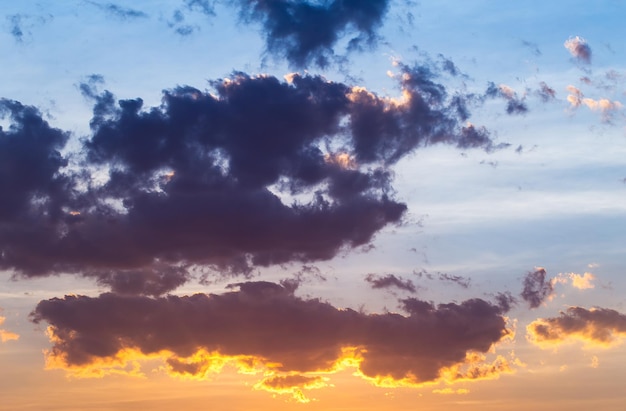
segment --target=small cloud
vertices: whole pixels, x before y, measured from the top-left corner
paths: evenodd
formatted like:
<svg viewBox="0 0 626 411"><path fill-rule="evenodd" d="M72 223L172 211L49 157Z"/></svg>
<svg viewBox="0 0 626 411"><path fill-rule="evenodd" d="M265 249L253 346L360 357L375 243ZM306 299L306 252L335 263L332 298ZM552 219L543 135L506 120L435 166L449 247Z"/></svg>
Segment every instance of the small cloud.
<svg viewBox="0 0 626 411"><path fill-rule="evenodd" d="M590 367L595 369L599 367L599 358L595 355L594 354L591 358L591 360Z"/></svg>
<svg viewBox="0 0 626 411"><path fill-rule="evenodd" d="M515 90L506 84L501 84L497 86L493 82L489 82L483 98L483 100L487 98L501 98L507 101L506 112L511 115L520 114L524 114L529 111L525 101L525 95L520 98Z"/></svg>
<svg viewBox="0 0 626 411"><path fill-rule="evenodd" d="M553 283L545 278L547 274L545 269L541 267L537 267L534 272L528 272L524 279L523 284L524 285L522 293L520 294L524 301L528 302L530 308L537 308L547 299L553 294Z"/></svg>
<svg viewBox="0 0 626 411"><path fill-rule="evenodd" d="M569 308L565 311L561 311L558 317L537 319L527 326L527 339L533 343L544 348L561 345L576 340L584 342L587 346L608 347L620 343L626 336L626 315L614 310L605 308L595 308L587 309L575 306Z"/></svg>
<svg viewBox="0 0 626 411"><path fill-rule="evenodd" d="M572 282L572 286L578 289L588 289L596 287L591 282L596 279L592 273L586 272L580 276L580 274L572 273L569 274Z"/></svg>
<svg viewBox="0 0 626 411"><path fill-rule="evenodd" d="M309 403L311 400L304 394L303 390L319 389L329 386L328 378L317 376L309 376L294 374L295 375L278 376L274 376L266 378L254 385L254 388L258 390L262 390L281 395L291 395L296 402L303 403Z"/></svg>
<svg viewBox="0 0 626 411"><path fill-rule="evenodd" d="M383 276L372 274L368 274L365 279L366 282L370 283L371 287L375 289L390 288L396 288L413 293L417 291L416 287L412 281L408 279L404 279L400 277L390 274Z"/></svg>
<svg viewBox="0 0 626 411"><path fill-rule="evenodd" d="M561 273L557 276L551 280L552 285L561 284L566 284L570 283L573 287L581 290L595 288L595 285L591 283L597 278L591 273L585 272L584 274L570 273Z"/></svg>
<svg viewBox="0 0 626 411"><path fill-rule="evenodd" d="M575 37L571 37L565 41L564 46L570 53L571 55L579 61L589 64L591 61L592 52L590 47L585 39L576 35Z"/></svg>
<svg viewBox="0 0 626 411"><path fill-rule="evenodd" d="M471 283L471 279L469 278L458 275L453 275L446 273L439 273L437 278L441 281L450 282L456 283L457 284L463 288L469 288Z"/></svg>
<svg viewBox="0 0 626 411"><path fill-rule="evenodd" d="M540 81L540 87L535 93L543 102L547 102L555 99L556 93L554 89L550 87L546 83L542 81L541 83Z"/></svg>
<svg viewBox="0 0 626 411"><path fill-rule="evenodd" d="M19 339L19 335L15 333L2 329L0 329L0 342L5 342L13 340L17 340ZM0 317L0 325L1 325L5 322L6 318L1 316Z"/></svg>

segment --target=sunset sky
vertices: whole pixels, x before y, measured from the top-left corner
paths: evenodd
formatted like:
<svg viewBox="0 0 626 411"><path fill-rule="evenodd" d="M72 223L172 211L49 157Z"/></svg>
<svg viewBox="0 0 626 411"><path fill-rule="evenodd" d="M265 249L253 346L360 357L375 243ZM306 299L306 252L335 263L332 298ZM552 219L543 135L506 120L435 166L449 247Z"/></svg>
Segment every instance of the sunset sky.
<svg viewBox="0 0 626 411"><path fill-rule="evenodd" d="M49 2L0 0L0 127L0 410L484 410L622 410L626 399L626 57L626 5L619 1L371 0L69 0Z"/></svg>

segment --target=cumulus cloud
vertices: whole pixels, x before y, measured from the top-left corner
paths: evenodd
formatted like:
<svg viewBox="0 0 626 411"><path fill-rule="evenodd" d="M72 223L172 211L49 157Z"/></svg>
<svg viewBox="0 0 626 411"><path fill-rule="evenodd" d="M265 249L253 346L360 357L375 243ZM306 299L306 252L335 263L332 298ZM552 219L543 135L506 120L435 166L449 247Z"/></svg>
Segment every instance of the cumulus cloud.
<svg viewBox="0 0 626 411"><path fill-rule="evenodd" d="M400 222L407 207L393 198L392 165L415 149L435 144L449 144L462 149L479 148L490 151L498 148L485 129L466 124L467 113L458 110L462 95L449 96L444 87L435 81L436 74L425 67L400 65L402 74L398 79L403 94L400 99L379 96L363 88L327 81L323 77L293 74L286 82L269 75L251 76L241 72L213 82L211 92L184 86L165 91L161 107L144 108L141 98L117 101L110 91L98 92L103 78L94 74L79 89L94 102L91 134L82 140L81 172L76 170L61 153L70 134L50 126L36 109L11 100L0 100L0 113L10 118L12 126L0 132L0 222L0 268L13 270L21 276L38 276L64 272L93 277L116 292L160 295L186 282L193 267L212 267L226 274L250 274L254 267L330 259L342 250L363 246L383 227Z"/></svg>
<svg viewBox="0 0 626 411"><path fill-rule="evenodd" d="M369 274L365 277L365 281L369 283L373 289L391 288L395 288L413 293L417 291L415 284L409 279L404 279L393 274L382 275Z"/></svg>
<svg viewBox="0 0 626 411"><path fill-rule="evenodd" d="M596 308L586 309L582 307L570 307L565 311L561 311L558 317L537 319L527 326L527 338L532 342L540 346L547 347L555 346L577 340L583 342L587 345L605 347L611 346L620 342L626 337L626 315L614 310L605 308Z"/></svg>
<svg viewBox="0 0 626 411"><path fill-rule="evenodd" d="M354 50L374 43L377 38L377 32L389 7L389 0L333 0L324 2L283 0L238 0L245 21L261 23L268 51L278 57L284 57L294 67L303 68L313 64L323 67L328 65L335 56L333 48L339 40L347 37L349 41L349 49Z"/></svg>
<svg viewBox="0 0 626 411"><path fill-rule="evenodd" d="M125 368L130 352L142 358L161 357L178 371L203 377L210 370L217 357L235 359L248 367L259 366L279 377L264 384L278 388L320 381L283 376L297 374L309 377L320 372L330 372L344 366L356 367L359 375L376 383L415 385L435 381L462 381L496 377L499 373L511 371L508 363L500 358L489 364L483 356L510 333L500 307L480 299L437 305L411 298L402 301L402 308L406 315L396 313L372 314L337 308L317 299L302 299L278 284L263 282L238 283L238 289L221 294L164 297L158 298L104 294L98 297L72 296L41 301L31 315L36 323L47 322L49 335L53 345L47 354L48 368L62 368L78 373L100 372L108 367Z"/></svg>
<svg viewBox="0 0 626 411"><path fill-rule="evenodd" d="M17 340L19 339L19 335L15 333L8 331L4 329L0 329L0 342L5 342L13 340ZM0 316L0 325L1 325L5 322L6 318L7 317Z"/></svg>
<svg viewBox="0 0 626 411"><path fill-rule="evenodd" d="M565 41L564 46L570 53L571 55L579 61L589 64L591 61L592 51L586 40L578 36L574 36L576 37L571 37Z"/></svg>
<svg viewBox="0 0 626 411"><path fill-rule="evenodd" d="M523 283L523 289L520 295L521 295L522 299L528 303L530 308L537 308L547 299L553 294L554 288L552 281L546 278L547 273L544 268L539 267L532 272L528 272L524 278Z"/></svg>

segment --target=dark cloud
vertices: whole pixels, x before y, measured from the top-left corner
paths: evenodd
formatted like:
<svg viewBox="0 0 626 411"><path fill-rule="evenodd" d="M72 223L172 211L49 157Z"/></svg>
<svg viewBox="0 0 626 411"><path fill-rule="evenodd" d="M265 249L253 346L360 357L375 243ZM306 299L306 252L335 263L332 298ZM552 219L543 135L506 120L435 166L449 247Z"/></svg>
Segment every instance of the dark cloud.
<svg viewBox="0 0 626 411"><path fill-rule="evenodd" d="M250 358L272 368L277 373L301 373L332 370L345 355L348 348L353 349L359 370L367 377L406 381L414 384L437 380L444 369L464 365L469 352L484 353L510 333L506 326L500 307L479 299L437 305L414 299L402 300L403 309L409 314L367 314L347 309L338 309L320 300L300 298L278 284L263 282L238 283L238 289L218 295L169 296L162 298L105 294L98 297L70 296L41 301L31 315L35 323L48 322L53 346L49 352L48 363L70 370L98 366L111 361L124 361L124 353L133 350L143 355L161 354L169 363L190 365L185 367L187 374L202 369L201 359L195 366L190 359L199 352L218 353L223 356ZM451 379L462 378L455 373ZM287 383L276 379L275 384ZM469 372L464 378L473 378Z"/></svg>
<svg viewBox="0 0 626 411"><path fill-rule="evenodd" d="M86 3L90 4L104 11L110 16L123 20L142 18L147 18L148 16L145 12L138 10L121 6L117 4L113 3L99 3L94 1L90 1L86 0Z"/></svg>
<svg viewBox="0 0 626 411"><path fill-rule="evenodd" d="M268 51L278 57L285 57L293 67L303 68L313 64L323 67L329 64L335 56L333 48L339 40L349 36L349 49L357 49L365 45L374 43L377 37L376 33L389 7L389 0L332 0L323 2L311 1L277 0L238 0L244 20L262 23Z"/></svg>
<svg viewBox="0 0 626 411"><path fill-rule="evenodd" d="M303 265L302 268L298 272L294 273L292 277L284 279L280 281L281 286L290 291L293 292L303 284L313 282L325 282L327 279L316 266L308 265Z"/></svg>
<svg viewBox="0 0 626 411"><path fill-rule="evenodd" d="M561 311L558 317L539 319L528 325L527 331L530 340L539 345L550 345L561 344L573 340L579 340L588 344L601 345L610 345L626 337L626 315L614 310L605 308L596 308L586 309L582 307L569 307L565 312Z"/></svg>
<svg viewBox="0 0 626 411"><path fill-rule="evenodd" d="M0 129L0 242L3 246L3 255L8 251L5 247L11 248L11 235L26 236L27 232L15 233L14 229L19 230L21 224L30 216L35 215L41 224L58 222L64 218L62 208L71 187L68 179L58 172L67 165L67 161L60 152L69 137L69 133L50 127L37 109L31 106L25 106L14 100L0 99L0 117L9 119L11 123L8 130ZM29 224L29 230L35 228ZM19 242L20 238L12 238Z"/></svg>
<svg viewBox="0 0 626 411"><path fill-rule="evenodd" d="M542 81L539 86L540 87L536 92L536 93L544 103L555 99L556 93L554 89L550 87L546 83Z"/></svg>
<svg viewBox="0 0 626 411"><path fill-rule="evenodd" d="M530 308L536 308L540 306L542 302L551 296L554 290L552 282L548 279L545 278L547 274L544 268L538 268L532 272L528 272L523 281L523 292L520 294L524 301L528 303Z"/></svg>
<svg viewBox="0 0 626 411"><path fill-rule="evenodd" d="M448 282L452 282L457 284L463 288L469 288L471 283L471 279L458 275L453 275L446 273L439 273L438 276L439 280Z"/></svg>
<svg viewBox="0 0 626 411"><path fill-rule="evenodd" d="M395 288L413 293L417 291L416 287L412 281L408 279L404 279L400 277L391 274L383 275L369 274L365 277L365 281L369 283L373 289L391 288Z"/></svg>
<svg viewBox="0 0 626 411"><path fill-rule="evenodd" d="M570 53L571 55L579 61L587 64L591 63L592 50L585 39L578 36L573 37L565 41L564 46Z"/></svg>
<svg viewBox="0 0 626 411"><path fill-rule="evenodd" d="M524 114L529 111L525 101L525 96L520 98L512 88L503 84L496 86L494 82L489 82L484 98L501 98L507 101L506 112L511 115L520 114Z"/></svg>
<svg viewBox="0 0 626 411"><path fill-rule="evenodd" d="M29 277L70 271L94 278L118 292L132 291L154 295L169 291L190 277L182 272L196 266L211 266L225 273L249 275L255 266L331 259L341 250L364 246L386 225L400 222L407 207L393 198L391 165L417 148L443 142L462 148L497 149L486 130L467 125L433 73L421 67L401 66L402 101L379 96L361 88L330 82L318 76L292 75L287 82L268 75L253 77L240 73L212 83L211 93L184 86L164 92L162 106L144 109L141 98L117 101L110 91L98 92L104 80L98 75L89 76L79 87L84 96L94 102L91 135L82 140L82 172L70 171L60 153L68 134L49 127L34 108L23 107L20 103L4 101L3 107L15 123L3 137L2 154L7 158L0 202L0 215L7 221L0 230L0 267Z"/></svg>
<svg viewBox="0 0 626 411"><path fill-rule="evenodd" d="M501 292L496 294L495 299L497 304L500 308L503 313L509 312L518 302L516 298L509 292Z"/></svg>

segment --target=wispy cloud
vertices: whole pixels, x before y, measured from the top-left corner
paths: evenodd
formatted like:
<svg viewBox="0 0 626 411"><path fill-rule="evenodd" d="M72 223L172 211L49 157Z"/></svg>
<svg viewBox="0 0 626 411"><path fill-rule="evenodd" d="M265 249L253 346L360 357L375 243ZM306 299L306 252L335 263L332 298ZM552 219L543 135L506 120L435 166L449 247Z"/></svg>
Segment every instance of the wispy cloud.
<svg viewBox="0 0 626 411"><path fill-rule="evenodd" d="M365 281L369 283L372 288L376 289L391 288L395 288L413 293L417 291L415 284L411 280L402 278L392 274L382 275L369 274L365 277Z"/></svg>
<svg viewBox="0 0 626 411"><path fill-rule="evenodd" d="M111 2L107 3L100 3L95 1L85 0L85 2L96 7L105 12L110 16L118 19L125 20L143 18L147 18L148 14L142 11L122 6Z"/></svg>

